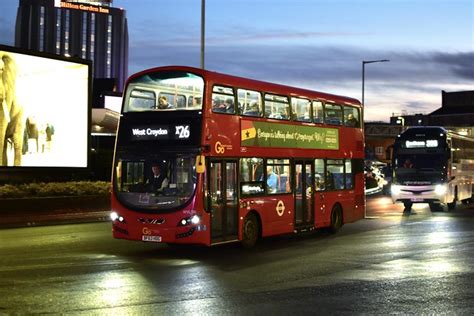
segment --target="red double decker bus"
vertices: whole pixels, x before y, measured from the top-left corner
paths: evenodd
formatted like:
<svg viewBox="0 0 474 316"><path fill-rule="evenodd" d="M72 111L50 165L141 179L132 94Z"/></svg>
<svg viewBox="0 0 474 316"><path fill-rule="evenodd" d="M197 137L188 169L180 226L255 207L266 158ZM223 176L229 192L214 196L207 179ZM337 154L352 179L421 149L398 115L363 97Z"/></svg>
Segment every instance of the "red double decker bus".
<svg viewBox="0 0 474 316"><path fill-rule="evenodd" d="M114 161L112 207L113 237L118 238L150 242L213 245L228 242L240 241L246 247L252 247L259 238L329 227L334 233L345 223L352 222L364 216L364 135L362 125L362 106L356 99L227 75L195 68L174 66L151 69L131 76L127 83L117 137Z"/></svg>

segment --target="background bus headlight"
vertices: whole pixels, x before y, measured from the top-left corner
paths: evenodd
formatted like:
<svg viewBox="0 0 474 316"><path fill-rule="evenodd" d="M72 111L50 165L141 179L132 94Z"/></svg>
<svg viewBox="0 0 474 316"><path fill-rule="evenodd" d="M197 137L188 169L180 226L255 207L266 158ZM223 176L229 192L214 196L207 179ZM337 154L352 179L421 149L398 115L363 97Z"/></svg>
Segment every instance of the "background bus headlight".
<svg viewBox="0 0 474 316"><path fill-rule="evenodd" d="M401 190L400 186L396 185L393 185L392 183L391 189L391 193L395 195L396 195L400 194Z"/></svg>
<svg viewBox="0 0 474 316"><path fill-rule="evenodd" d="M435 193L438 195L444 195L446 193L447 189L445 185L436 185L435 188Z"/></svg>

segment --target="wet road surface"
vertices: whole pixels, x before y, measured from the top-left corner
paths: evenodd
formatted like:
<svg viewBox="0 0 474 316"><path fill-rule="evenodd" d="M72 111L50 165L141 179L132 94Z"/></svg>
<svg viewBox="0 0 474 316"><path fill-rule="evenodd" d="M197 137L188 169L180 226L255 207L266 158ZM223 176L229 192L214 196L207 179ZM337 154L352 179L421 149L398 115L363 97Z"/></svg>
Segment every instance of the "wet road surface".
<svg viewBox="0 0 474 316"><path fill-rule="evenodd" d="M401 205L393 205L381 196L368 200L368 219L346 225L335 236L322 232L265 239L249 252L234 244L210 248L171 248L165 245L142 243L111 239L110 223L64 225L0 230L0 313L133 314L239 314L260 315L266 313L281 315L308 313L367 314L397 313L424 314L474 314L474 207L459 206L453 213L430 213L428 206L414 206L414 214L403 214Z"/></svg>

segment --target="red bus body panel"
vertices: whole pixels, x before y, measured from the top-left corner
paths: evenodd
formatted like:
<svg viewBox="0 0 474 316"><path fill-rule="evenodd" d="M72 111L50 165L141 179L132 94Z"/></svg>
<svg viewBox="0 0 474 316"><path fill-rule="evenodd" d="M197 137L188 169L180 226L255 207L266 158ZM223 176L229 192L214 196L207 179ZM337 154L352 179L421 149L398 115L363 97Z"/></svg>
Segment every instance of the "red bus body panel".
<svg viewBox="0 0 474 316"><path fill-rule="evenodd" d="M313 100L327 101L343 105L350 105L362 109L360 102L355 99L232 76L217 73L191 67L172 66L152 69L134 75L128 80L147 73L164 70L181 70L203 76L205 82L201 146L207 150L202 153L207 158L237 159L241 157L262 157L286 159L290 158L313 160L317 158L336 159L364 159L364 138L363 129L350 127L286 121L255 117L243 117L235 114L213 113L211 109L212 90L213 84L258 91L279 95L291 96ZM141 213L123 206L112 193L112 209L126 219L126 223L113 222L113 237L141 241L144 235L161 236L161 242L211 245L211 215L204 210L204 189L202 185L198 185L192 202L182 209L162 214ZM319 150L295 148L259 147L241 146L241 120L303 126L337 128L339 132L339 150ZM261 222L261 233L262 237L291 233L295 231L295 200L294 193L249 197L240 197L238 213L239 226L238 239L242 239L242 221L249 212L256 212ZM364 217L365 202L364 187L364 171L354 174L354 187L349 190L315 192L313 204L314 228L329 227L331 220L331 211L337 203L343 208L343 222L347 223L355 221ZM198 227L178 226L179 220L197 213L202 218ZM199 174L200 184L203 180L205 175ZM283 202L284 210L280 207ZM190 228L194 228L191 234Z"/></svg>

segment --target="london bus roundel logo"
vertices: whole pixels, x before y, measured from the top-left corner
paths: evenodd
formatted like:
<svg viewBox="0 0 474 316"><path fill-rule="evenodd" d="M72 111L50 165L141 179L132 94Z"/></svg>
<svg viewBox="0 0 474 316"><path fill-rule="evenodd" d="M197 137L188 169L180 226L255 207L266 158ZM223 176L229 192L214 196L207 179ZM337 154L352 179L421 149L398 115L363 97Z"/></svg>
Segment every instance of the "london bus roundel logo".
<svg viewBox="0 0 474 316"><path fill-rule="evenodd" d="M282 216L284 214L285 208L284 202L281 200L279 200L276 207L276 211L279 216Z"/></svg>

